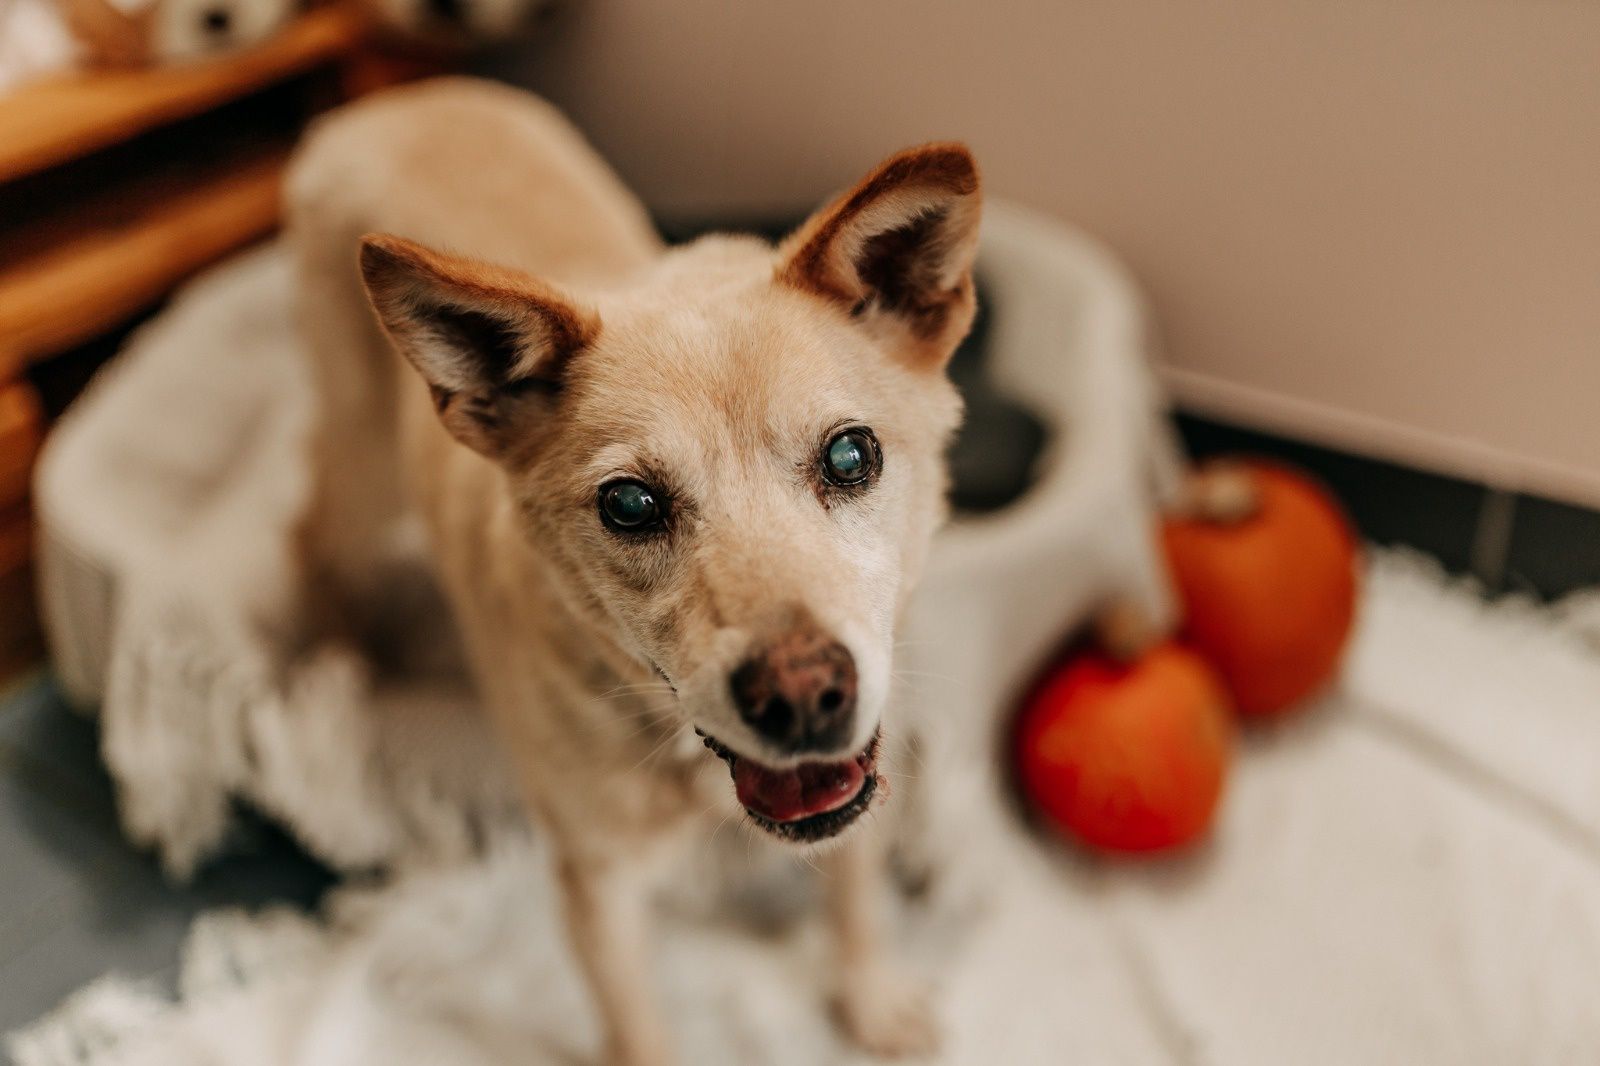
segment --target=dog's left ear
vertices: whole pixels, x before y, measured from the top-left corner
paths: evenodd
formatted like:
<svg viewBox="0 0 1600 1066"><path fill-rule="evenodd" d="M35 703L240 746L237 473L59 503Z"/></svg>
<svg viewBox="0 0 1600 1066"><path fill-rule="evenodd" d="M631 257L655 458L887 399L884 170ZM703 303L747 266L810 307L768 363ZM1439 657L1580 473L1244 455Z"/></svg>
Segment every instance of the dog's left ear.
<svg viewBox="0 0 1600 1066"><path fill-rule="evenodd" d="M492 459L508 459L529 437L533 421L542 417L561 388L570 359L594 341L600 331L600 318L540 281L518 272L440 253L399 237L369 234L361 243L360 268L370 301L393 344L427 381L443 424L456 439Z"/></svg>
<svg viewBox="0 0 1600 1066"><path fill-rule="evenodd" d="M938 143L905 150L889 158L846 194L818 212L784 242L779 251L778 280L833 300L856 316L880 315L907 329L917 363L941 368L969 329L975 308L972 272L978 241L981 199L978 169L970 151L962 144Z"/></svg>

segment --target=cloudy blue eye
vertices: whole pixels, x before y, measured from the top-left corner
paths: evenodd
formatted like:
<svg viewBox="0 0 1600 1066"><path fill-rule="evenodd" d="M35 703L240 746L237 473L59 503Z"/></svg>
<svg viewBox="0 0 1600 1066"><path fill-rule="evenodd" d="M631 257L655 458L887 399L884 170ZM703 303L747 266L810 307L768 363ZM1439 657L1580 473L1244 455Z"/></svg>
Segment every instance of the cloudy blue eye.
<svg viewBox="0 0 1600 1066"><path fill-rule="evenodd" d="M644 531L659 523L662 516L662 507L654 490L639 481L626 480L608 483L600 489L599 506L603 520L613 529L626 532Z"/></svg>
<svg viewBox="0 0 1600 1066"><path fill-rule="evenodd" d="M860 484L872 476L876 469L879 455L876 440L868 429L861 427L843 431L832 438L825 447L822 458L824 476L832 483L846 486Z"/></svg>

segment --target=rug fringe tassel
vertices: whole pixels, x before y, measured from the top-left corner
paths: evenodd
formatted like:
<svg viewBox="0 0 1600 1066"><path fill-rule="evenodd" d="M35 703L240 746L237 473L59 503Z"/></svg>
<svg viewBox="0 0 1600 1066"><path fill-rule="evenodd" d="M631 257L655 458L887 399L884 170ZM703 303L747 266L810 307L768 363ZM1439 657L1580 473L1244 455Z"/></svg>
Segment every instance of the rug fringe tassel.
<svg viewBox="0 0 1600 1066"><path fill-rule="evenodd" d="M16 1066L100 1066L111 1061L117 1050L143 1038L173 1017L177 1009L148 984L113 975L100 979L72 995L53 1012L31 1026L6 1037L6 1051Z"/></svg>

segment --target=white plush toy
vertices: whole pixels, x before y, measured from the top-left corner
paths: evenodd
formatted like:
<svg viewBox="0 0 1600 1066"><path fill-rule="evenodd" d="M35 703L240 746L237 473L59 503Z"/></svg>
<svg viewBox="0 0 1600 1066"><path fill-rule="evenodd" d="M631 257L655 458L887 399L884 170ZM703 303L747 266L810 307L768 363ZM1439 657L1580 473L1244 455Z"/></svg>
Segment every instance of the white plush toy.
<svg viewBox="0 0 1600 1066"><path fill-rule="evenodd" d="M0 92L49 74L75 68L116 69L175 63L210 57L255 44L272 36L291 18L303 0L0 0ZM516 36L530 28L550 6L550 0L352 0L397 43L450 52Z"/></svg>
<svg viewBox="0 0 1600 1066"><path fill-rule="evenodd" d="M147 56L152 63L166 63L201 58L258 43L276 34L295 12L296 0L155 0L145 10L148 14ZM106 3L110 0L57 0L70 4Z"/></svg>
<svg viewBox="0 0 1600 1066"><path fill-rule="evenodd" d="M79 51L78 44L53 0L0 0L0 93L17 85L73 66Z"/></svg>
<svg viewBox="0 0 1600 1066"><path fill-rule="evenodd" d="M145 0L134 7L116 0L53 0L56 13L70 43L74 66L102 69L109 67L139 67L200 59L253 45L277 33L293 13L296 0ZM35 34L45 34L45 12L39 0L13 0L14 5L37 8Z"/></svg>
<svg viewBox="0 0 1600 1066"><path fill-rule="evenodd" d="M118 0L0 0L0 92L49 75L78 68L97 69L138 67L201 58L252 44L271 36L285 23L295 7L295 0L149 0L136 6L126 6Z"/></svg>

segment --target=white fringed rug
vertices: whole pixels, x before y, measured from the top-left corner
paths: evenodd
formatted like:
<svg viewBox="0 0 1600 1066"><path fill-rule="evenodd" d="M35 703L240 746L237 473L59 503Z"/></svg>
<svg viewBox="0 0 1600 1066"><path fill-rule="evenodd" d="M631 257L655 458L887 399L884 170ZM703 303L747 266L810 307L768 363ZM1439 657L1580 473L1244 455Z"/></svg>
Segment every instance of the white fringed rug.
<svg viewBox="0 0 1600 1066"><path fill-rule="evenodd" d="M1600 1063L1600 595L1549 610L1518 602L1487 606L1413 557L1381 552L1373 560L1362 622L1341 690L1288 725L1245 738L1214 843L1179 862L1125 867L1062 857L1032 843L996 806L981 854L956 857L946 891L902 913L901 934L915 966L935 981L947 1035L942 1062L968 1064L1216 1064L1220 1066ZM508 843L490 861L409 874L388 886L343 889L320 921L285 912L213 914L197 923L185 953L179 1002L109 976L9 1043L18 1066L471 1066L591 1062L596 1032L561 943L538 848ZM813 918L763 928L679 911L662 922L658 977L685 1064L835 1064L857 1061L834 1041L821 1001L827 958Z"/></svg>

